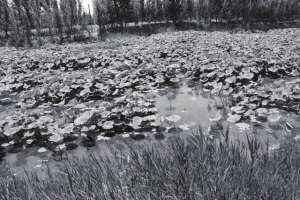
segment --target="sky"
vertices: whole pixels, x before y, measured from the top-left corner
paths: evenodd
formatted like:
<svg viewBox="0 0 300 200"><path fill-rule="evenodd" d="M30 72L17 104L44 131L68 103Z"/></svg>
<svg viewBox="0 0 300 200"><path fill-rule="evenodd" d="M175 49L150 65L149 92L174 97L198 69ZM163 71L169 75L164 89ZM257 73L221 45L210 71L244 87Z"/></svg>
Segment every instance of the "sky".
<svg viewBox="0 0 300 200"><path fill-rule="evenodd" d="M92 0L82 0L83 5L85 10L88 10L88 6L90 3L91 13L92 11Z"/></svg>

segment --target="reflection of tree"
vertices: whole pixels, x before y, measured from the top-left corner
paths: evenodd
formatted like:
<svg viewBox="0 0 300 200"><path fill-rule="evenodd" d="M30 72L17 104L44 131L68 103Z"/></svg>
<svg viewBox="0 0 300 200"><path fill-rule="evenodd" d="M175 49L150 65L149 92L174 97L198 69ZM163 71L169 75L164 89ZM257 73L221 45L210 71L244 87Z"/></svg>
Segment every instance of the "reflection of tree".
<svg viewBox="0 0 300 200"><path fill-rule="evenodd" d="M201 91L202 89L199 84L195 84L197 85L194 85L192 89L194 93L196 96L200 96L201 95Z"/></svg>
<svg viewBox="0 0 300 200"><path fill-rule="evenodd" d="M214 100L215 108L217 109L224 108L226 104L225 98L223 98L220 96L213 96L212 99Z"/></svg>
<svg viewBox="0 0 300 200"><path fill-rule="evenodd" d="M212 109L211 104L210 106L210 102L207 106L207 110L210 112Z"/></svg>
<svg viewBox="0 0 300 200"><path fill-rule="evenodd" d="M178 89L173 89L173 90L168 92L167 95L166 95L169 102L169 111L175 110L176 108L172 106L172 101L175 100L178 93Z"/></svg>

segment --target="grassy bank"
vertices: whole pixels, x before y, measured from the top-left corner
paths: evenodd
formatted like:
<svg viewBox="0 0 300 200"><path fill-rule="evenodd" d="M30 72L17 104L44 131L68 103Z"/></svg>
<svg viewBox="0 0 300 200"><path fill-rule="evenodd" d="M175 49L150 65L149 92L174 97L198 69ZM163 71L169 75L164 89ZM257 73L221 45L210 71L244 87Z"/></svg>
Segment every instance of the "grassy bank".
<svg viewBox="0 0 300 200"><path fill-rule="evenodd" d="M215 199L222 200L231 199L292 200L300 199L300 145L295 141L290 141L284 144L277 150L271 153L260 153L262 148L255 139L249 139L246 145L231 145L224 141L216 145L212 143L200 133L188 139L173 138L164 145L159 144L151 149L132 149L130 156L124 155L120 152L115 152L115 159L100 158L96 156L89 157L82 160L70 160L65 162L65 167L57 174L53 174L49 168L48 178L42 180L32 173L25 178L9 177L0 177L0 199L10 200L25 199L35 200L48 199L54 200L62 199L66 200L77 199L94 200L152 199L179 200L204 199L211 200Z"/></svg>

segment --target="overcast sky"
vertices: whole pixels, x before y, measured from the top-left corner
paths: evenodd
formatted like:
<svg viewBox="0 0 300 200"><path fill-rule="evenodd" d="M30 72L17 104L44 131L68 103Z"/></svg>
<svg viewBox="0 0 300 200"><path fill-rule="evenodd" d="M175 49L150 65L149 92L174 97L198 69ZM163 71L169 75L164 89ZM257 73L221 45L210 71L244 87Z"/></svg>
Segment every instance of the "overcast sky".
<svg viewBox="0 0 300 200"><path fill-rule="evenodd" d="M91 13L92 11L92 0L82 0L83 5L86 10L88 10L88 6L90 3Z"/></svg>

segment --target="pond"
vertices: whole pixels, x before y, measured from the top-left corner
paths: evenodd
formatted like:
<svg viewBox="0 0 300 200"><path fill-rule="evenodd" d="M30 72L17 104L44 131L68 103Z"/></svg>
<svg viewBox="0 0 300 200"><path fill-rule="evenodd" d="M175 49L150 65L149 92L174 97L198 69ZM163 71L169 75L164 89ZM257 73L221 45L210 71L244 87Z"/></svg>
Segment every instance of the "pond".
<svg viewBox="0 0 300 200"><path fill-rule="evenodd" d="M129 151L129 147L138 147L140 146L149 147L154 144L161 143L173 137L184 137L192 134L196 134L199 129L203 130L205 135L213 140L223 139L228 129L229 139L232 142L238 141L247 142L247 136L255 137L263 144L268 144L271 150L278 148L281 141L287 138L299 139L300 121L299 115L294 114L276 109L270 109L268 117L263 122L255 121L243 121L235 123L230 122L228 117L231 105L231 99L227 97L223 97L209 94L200 84L190 84L185 82L176 87L166 87L155 91L155 106L162 128L162 133L150 132L136 133L136 136L133 140L128 134L118 135L111 138L105 137L99 138L95 146L90 148L79 145L76 149L67 152L66 154L53 156L53 153L45 148L32 147L24 149L24 151L17 153L8 153L5 158L5 165L12 167L13 173L18 174L23 174L25 170L31 172L37 172L41 174L48 172L46 166L50 167L52 171L55 171L63 164L59 161L61 156L65 159L68 157L74 157L79 158L91 154L98 154L102 156L112 156L110 149L116 149L121 151L125 155Z"/></svg>
<svg viewBox="0 0 300 200"><path fill-rule="evenodd" d="M118 148L125 154L127 146L151 146L155 144L162 144L174 137L187 137L202 131L208 139L217 142L228 135L229 142L246 141L248 136L255 137L263 144L270 144L270 150L276 149L283 139L299 139L300 85L299 29L286 29L259 33L244 33L183 31L156 35L148 37L121 38L113 42L56 46L32 50L1 51L0 76L0 155L18 174L24 168L30 171L44 169L46 162L54 169L63 162L55 162L65 155L78 157L97 152L104 155L109 155L109 148Z"/></svg>

